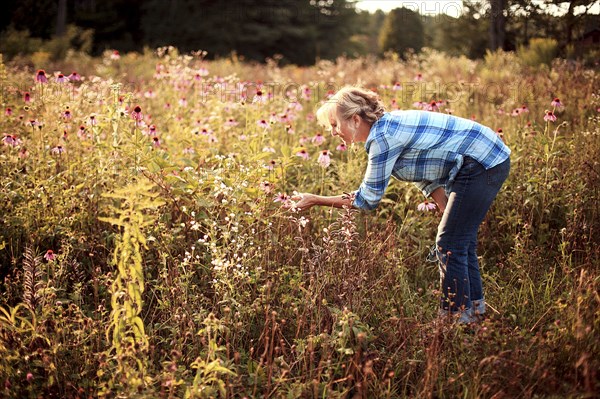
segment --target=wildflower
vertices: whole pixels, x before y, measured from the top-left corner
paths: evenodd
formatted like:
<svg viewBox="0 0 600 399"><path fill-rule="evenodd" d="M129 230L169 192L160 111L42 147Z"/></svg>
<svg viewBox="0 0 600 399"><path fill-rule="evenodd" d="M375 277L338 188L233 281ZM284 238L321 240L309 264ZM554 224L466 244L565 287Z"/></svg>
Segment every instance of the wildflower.
<svg viewBox="0 0 600 399"><path fill-rule="evenodd" d="M153 98L157 95L151 90L147 90L144 94L144 97L147 98Z"/></svg>
<svg viewBox="0 0 600 399"><path fill-rule="evenodd" d="M262 152L269 152L274 153L277 151L274 148L270 147L263 147Z"/></svg>
<svg viewBox="0 0 600 399"><path fill-rule="evenodd" d="M401 90L402 87L400 83L398 82L397 82L392 86L392 90L395 91Z"/></svg>
<svg viewBox="0 0 600 399"><path fill-rule="evenodd" d="M186 147L185 149L184 147L183 153L186 154L194 154L195 152L194 148L190 147Z"/></svg>
<svg viewBox="0 0 600 399"><path fill-rule="evenodd" d="M342 152L347 150L347 148L346 144L342 142L342 143L339 144L336 148L336 150Z"/></svg>
<svg viewBox="0 0 600 399"><path fill-rule="evenodd" d="M262 120L257 121L257 125L262 128L266 129L269 128L269 123L264 119L260 119Z"/></svg>
<svg viewBox="0 0 600 399"><path fill-rule="evenodd" d="M5 110L5 115L7 116L11 116L13 113L12 109L9 107L8 106Z"/></svg>
<svg viewBox="0 0 600 399"><path fill-rule="evenodd" d="M498 128L496 132L499 137L503 140L504 140L503 128L502 130L502 128Z"/></svg>
<svg viewBox="0 0 600 399"><path fill-rule="evenodd" d="M423 79L423 77L421 73L417 73L417 74L414 79L416 81L422 81Z"/></svg>
<svg viewBox="0 0 600 399"><path fill-rule="evenodd" d="M152 136L156 136L158 132L157 133L157 129L155 125L150 125L148 128L148 134Z"/></svg>
<svg viewBox="0 0 600 399"><path fill-rule="evenodd" d="M266 102L266 98L261 90L257 90L255 95L253 99L253 103L262 103Z"/></svg>
<svg viewBox="0 0 600 399"><path fill-rule="evenodd" d="M68 120L72 118L72 116L71 111L67 109L68 110L63 111L62 115L63 117L64 118Z"/></svg>
<svg viewBox="0 0 600 399"><path fill-rule="evenodd" d="M230 118L223 124L226 126L230 127L234 127L238 125L238 123L234 118Z"/></svg>
<svg viewBox="0 0 600 399"><path fill-rule="evenodd" d="M302 158L303 160L307 160L309 159L309 155L307 151L304 149L302 149L295 154L295 155Z"/></svg>
<svg viewBox="0 0 600 399"><path fill-rule="evenodd" d="M292 125L289 124L285 126L285 131L289 134L294 134L295 132L295 131L292 126Z"/></svg>
<svg viewBox="0 0 600 399"><path fill-rule="evenodd" d="M181 97L183 98L180 98L178 102L179 106L183 107L187 107L188 103L185 97Z"/></svg>
<svg viewBox="0 0 600 399"><path fill-rule="evenodd" d="M562 102L561 102L559 98L554 98L552 102L551 101L551 106L552 106L556 109L560 109L564 108L564 106Z"/></svg>
<svg viewBox="0 0 600 399"><path fill-rule="evenodd" d="M299 144L302 145L306 144L309 140L306 136L302 136L299 140Z"/></svg>
<svg viewBox="0 0 600 399"><path fill-rule="evenodd" d="M516 117L520 115L521 113L521 108L517 108L513 109L513 110L511 114L514 117Z"/></svg>
<svg viewBox="0 0 600 399"><path fill-rule="evenodd" d="M69 81L80 81L81 79L80 75L75 71L73 71L68 77Z"/></svg>
<svg viewBox="0 0 600 399"><path fill-rule="evenodd" d="M25 103L30 103L31 101L31 97L29 92L25 92L23 98Z"/></svg>
<svg viewBox="0 0 600 399"><path fill-rule="evenodd" d="M47 83L48 81L45 70L41 69L39 69L36 74L36 76L35 80L40 83Z"/></svg>
<svg viewBox="0 0 600 399"><path fill-rule="evenodd" d="M391 102L391 109L394 110L398 110L399 108L399 106L396 99L392 99Z"/></svg>
<svg viewBox="0 0 600 399"><path fill-rule="evenodd" d="M18 156L22 159L27 158L29 154L26 148L24 146L19 152Z"/></svg>
<svg viewBox="0 0 600 399"><path fill-rule="evenodd" d="M161 143L160 139L156 136L152 137L152 143L153 147L160 147Z"/></svg>
<svg viewBox="0 0 600 399"><path fill-rule="evenodd" d="M44 254L44 259L47 261L53 261L56 257L52 249L48 249L46 252L45 256Z"/></svg>
<svg viewBox="0 0 600 399"><path fill-rule="evenodd" d="M323 168L327 168L330 164L331 160L330 156L331 154L329 150L322 150L320 154L317 161Z"/></svg>
<svg viewBox="0 0 600 399"><path fill-rule="evenodd" d="M439 107L437 102L435 101L431 101L426 107L425 109L428 111L435 112L439 111Z"/></svg>
<svg viewBox="0 0 600 399"><path fill-rule="evenodd" d="M423 109L427 104L421 101L417 101L412 104L413 107L416 108Z"/></svg>
<svg viewBox="0 0 600 399"><path fill-rule="evenodd" d="M134 120L137 122L141 121L143 117L141 106L137 105L134 108L134 109L131 114Z"/></svg>
<svg viewBox="0 0 600 399"><path fill-rule="evenodd" d="M454 112L454 110L449 108L446 108L445 111L447 114L452 115Z"/></svg>
<svg viewBox="0 0 600 399"><path fill-rule="evenodd" d="M522 105L520 109L521 111L521 113L529 113L529 109L528 109L527 105L523 104L525 105Z"/></svg>
<svg viewBox="0 0 600 399"><path fill-rule="evenodd" d="M118 50L113 50L112 54L110 55L110 59L113 60L119 60L120 58L120 54Z"/></svg>
<svg viewBox="0 0 600 399"><path fill-rule="evenodd" d="M55 79L57 83L63 83L68 82L68 79L64 74L60 73L56 76L56 79Z"/></svg>
<svg viewBox="0 0 600 399"><path fill-rule="evenodd" d="M260 189L266 193L268 194L272 192L273 188L273 186L270 182L266 181L264 181L260 183Z"/></svg>
<svg viewBox="0 0 600 399"><path fill-rule="evenodd" d="M10 146L14 147L19 145L21 142L21 141L16 135L12 135L4 133L6 134L2 140L2 141L5 146Z"/></svg>
<svg viewBox="0 0 600 399"><path fill-rule="evenodd" d="M91 114L89 117L88 122L91 126L96 126L97 124L97 120L95 114Z"/></svg>
<svg viewBox="0 0 600 399"><path fill-rule="evenodd" d="M276 197L274 201L275 202L280 202L284 203L288 202L290 197L287 194L279 192Z"/></svg>
<svg viewBox="0 0 600 399"><path fill-rule="evenodd" d="M418 204L417 209L420 211L431 211L436 209L436 204L432 202L430 202L426 200L427 201L421 202L423 203Z"/></svg>
<svg viewBox="0 0 600 399"><path fill-rule="evenodd" d="M26 375L26 378L27 382L32 382L34 378L32 373L30 372L29 371Z"/></svg>
<svg viewBox="0 0 600 399"><path fill-rule="evenodd" d="M274 169L277 164L278 163L274 160L271 160L266 166L267 169L273 171L271 170L275 170Z"/></svg>
<svg viewBox="0 0 600 399"><path fill-rule="evenodd" d="M56 155L60 155L65 152L65 148L60 145L56 145L58 146L52 148L51 151L51 153Z"/></svg>
<svg viewBox="0 0 600 399"><path fill-rule="evenodd" d="M317 133L311 140L312 143L318 146L322 144L325 140L325 139L321 133Z"/></svg>
<svg viewBox="0 0 600 399"><path fill-rule="evenodd" d="M547 110L546 109L544 119L545 121L554 122L558 119L557 118L554 113L553 111Z"/></svg>

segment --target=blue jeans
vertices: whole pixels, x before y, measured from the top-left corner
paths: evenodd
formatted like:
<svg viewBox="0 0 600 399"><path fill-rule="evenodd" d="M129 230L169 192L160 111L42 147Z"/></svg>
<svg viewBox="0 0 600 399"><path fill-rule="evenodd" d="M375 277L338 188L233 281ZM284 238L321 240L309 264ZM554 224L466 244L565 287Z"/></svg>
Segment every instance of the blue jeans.
<svg viewBox="0 0 600 399"><path fill-rule="evenodd" d="M448 191L448 202L439 226L436 240L437 254L440 271L440 280L443 296L441 302L441 313L457 314L462 322L474 321L486 311L482 283L477 256L477 236L479 227L492 203L509 173L510 167L509 159L487 171L480 163L469 157L465 157L462 166Z"/></svg>

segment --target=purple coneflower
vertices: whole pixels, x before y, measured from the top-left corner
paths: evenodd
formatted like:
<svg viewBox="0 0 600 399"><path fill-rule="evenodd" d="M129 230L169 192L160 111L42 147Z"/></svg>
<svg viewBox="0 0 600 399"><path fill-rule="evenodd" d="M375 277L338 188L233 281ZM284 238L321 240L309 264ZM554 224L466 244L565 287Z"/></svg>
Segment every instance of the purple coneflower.
<svg viewBox="0 0 600 399"><path fill-rule="evenodd" d="M260 119L262 120L257 121L257 125L262 128L266 129L269 128L269 123L264 119Z"/></svg>
<svg viewBox="0 0 600 399"><path fill-rule="evenodd" d="M330 154L331 156L331 154L329 150L322 150L320 154L317 161L321 167L326 168L330 165L331 161Z"/></svg>
<svg viewBox="0 0 600 399"><path fill-rule="evenodd" d="M418 204L417 209L420 211L424 211L424 212L428 211L432 211L436 209L436 204L432 202L430 202L426 200L427 201L421 202L423 203Z"/></svg>
<svg viewBox="0 0 600 399"><path fill-rule="evenodd" d="M564 105L559 98L554 98L552 102L551 101L551 106L553 106L555 108L560 110L560 109L564 108Z"/></svg>
<svg viewBox="0 0 600 399"><path fill-rule="evenodd" d="M54 260L56 256L53 251L52 249L48 249L45 254L44 257L44 259L48 261L52 261ZM29 374L31 374L30 372Z"/></svg>
<svg viewBox="0 0 600 399"><path fill-rule="evenodd" d="M29 92L25 92L23 98L25 103L30 103L31 101L31 97Z"/></svg>
<svg viewBox="0 0 600 399"><path fill-rule="evenodd" d="M303 160L307 160L309 159L309 155L307 151L304 149L300 149L295 155L303 159Z"/></svg>
<svg viewBox="0 0 600 399"><path fill-rule="evenodd" d="M136 105L133 110L131 114L132 118L136 121L136 123L141 121L143 117L142 110L140 106L138 105Z"/></svg>
<svg viewBox="0 0 600 399"><path fill-rule="evenodd" d="M7 116L11 116L13 113L12 109L9 107L8 106L5 110L5 115Z"/></svg>
<svg viewBox="0 0 600 399"><path fill-rule="evenodd" d="M39 69L36 74L36 76L35 80L40 83L47 83L48 81L45 70L41 69Z"/></svg>
<svg viewBox="0 0 600 399"><path fill-rule="evenodd" d="M64 147L60 146L62 145L57 145L57 146L51 149L51 153L56 155L60 155L64 153L65 151Z"/></svg>
<svg viewBox="0 0 600 399"><path fill-rule="evenodd" d="M342 142L342 143L339 144L336 148L337 151L346 151L347 149L347 148L346 144Z"/></svg>
<svg viewBox="0 0 600 399"><path fill-rule="evenodd" d="M81 79L80 75L75 71L73 71L68 77L69 81L80 81Z"/></svg>
<svg viewBox="0 0 600 399"><path fill-rule="evenodd" d="M318 146L324 143L325 139L323 135L321 133L317 133L311 140L311 141L313 144Z"/></svg>
<svg viewBox="0 0 600 399"><path fill-rule="evenodd" d="M553 111L547 110L546 109L544 119L545 121L554 122L558 119L557 118Z"/></svg>
<svg viewBox="0 0 600 399"><path fill-rule="evenodd" d="M56 79L55 79L57 83L63 83L68 82L68 79L64 74L60 73L56 76Z"/></svg>

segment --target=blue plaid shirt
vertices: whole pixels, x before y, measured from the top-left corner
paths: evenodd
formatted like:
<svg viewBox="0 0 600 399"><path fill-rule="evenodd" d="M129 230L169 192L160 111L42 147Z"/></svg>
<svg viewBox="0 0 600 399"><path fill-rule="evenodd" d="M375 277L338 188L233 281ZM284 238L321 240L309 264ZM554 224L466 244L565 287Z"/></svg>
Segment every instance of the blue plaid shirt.
<svg viewBox="0 0 600 399"><path fill-rule="evenodd" d="M510 150L493 130L473 121L442 113L413 110L388 112L372 125L365 147L368 154L368 164L363 181L355 194L354 207L368 210L375 209L383 196L391 176L403 181L414 182L427 198L438 187L449 189L463 163L463 157L468 156L474 159L489 169L505 161L510 156Z"/></svg>

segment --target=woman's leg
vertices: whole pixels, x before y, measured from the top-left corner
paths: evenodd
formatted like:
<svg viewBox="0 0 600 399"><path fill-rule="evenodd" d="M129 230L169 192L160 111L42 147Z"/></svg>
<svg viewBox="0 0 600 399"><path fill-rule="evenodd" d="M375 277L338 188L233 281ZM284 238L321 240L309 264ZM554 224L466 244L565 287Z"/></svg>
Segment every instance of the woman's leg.
<svg viewBox="0 0 600 399"><path fill-rule="evenodd" d="M483 292L476 255L476 243L478 229L503 182L507 178L509 167L509 161L487 171L477 162L471 158L465 157L463 165L456 178L450 191L447 206L439 226L436 240L441 275L443 296L441 306L442 310L453 313L462 312L466 314L472 313L472 299L479 301L483 299ZM469 260L475 261L469 266Z"/></svg>

